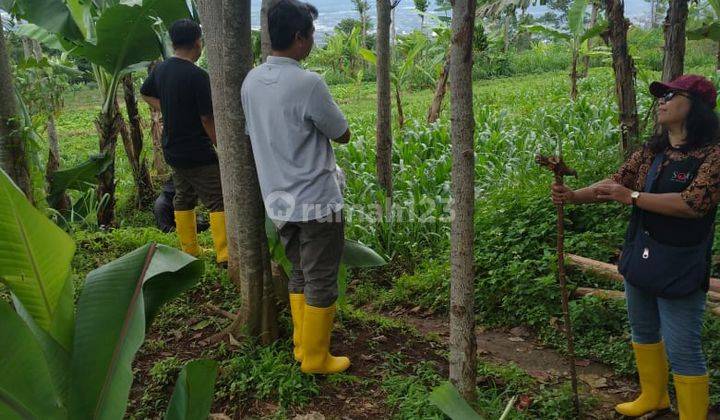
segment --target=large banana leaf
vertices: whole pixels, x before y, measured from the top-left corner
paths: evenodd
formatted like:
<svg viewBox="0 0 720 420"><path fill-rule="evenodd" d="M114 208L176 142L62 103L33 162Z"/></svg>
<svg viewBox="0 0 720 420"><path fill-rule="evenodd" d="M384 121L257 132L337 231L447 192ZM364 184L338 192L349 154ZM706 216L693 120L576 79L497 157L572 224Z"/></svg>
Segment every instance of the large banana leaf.
<svg viewBox="0 0 720 420"><path fill-rule="evenodd" d="M75 249L75 244L68 235L30 204L22 193L12 182L4 171L0 171L0 200L3 204L0 208L0 280L7 284L10 289L27 310L39 327L45 330L66 349L71 349L73 320L72 303L72 288L67 286L71 262Z"/></svg>
<svg viewBox="0 0 720 420"><path fill-rule="evenodd" d="M531 32L539 34L551 39L560 40L564 40L569 42L573 39L572 35L550 27L544 25L536 24L530 25L523 25L523 28Z"/></svg>
<svg viewBox="0 0 720 420"><path fill-rule="evenodd" d="M716 41L720 41L720 22L714 22L709 24L701 26L702 27L687 30L687 39L693 40L710 39Z"/></svg>
<svg viewBox="0 0 720 420"><path fill-rule="evenodd" d="M121 419L124 415L132 382L132 362L137 351L144 340L147 323L165 302L196 284L202 273L202 262L177 250L161 245L149 244L89 273L78 303L75 337L71 365L71 384L69 410L71 418Z"/></svg>
<svg viewBox="0 0 720 420"><path fill-rule="evenodd" d="M43 28L49 32L60 35L70 40L78 41L82 41L84 37L82 32L77 25L74 20L70 10L62 0L16 0L15 8L21 18L27 21Z"/></svg>
<svg viewBox="0 0 720 420"><path fill-rule="evenodd" d="M188 18L192 18L191 12L188 7L186 0L144 0L143 7L147 10L149 15L159 18L164 24L168 28L177 20Z"/></svg>
<svg viewBox="0 0 720 420"><path fill-rule="evenodd" d="M356 241L346 239L344 248L342 261L348 268L362 268L384 266L387 262L372 249Z"/></svg>
<svg viewBox="0 0 720 420"><path fill-rule="evenodd" d="M217 362L210 360L196 360L188 363L183 369L179 375L165 418L167 420L204 420L208 418L212 403L214 394L214 387L217 374Z"/></svg>
<svg viewBox="0 0 720 420"><path fill-rule="evenodd" d="M8 303L0 300L0 344L0 411L0 419L48 419L63 418L65 414L53 389L49 371L41 349L31 332L22 320L12 309Z"/></svg>
<svg viewBox="0 0 720 420"><path fill-rule="evenodd" d="M96 27L97 39L95 43L84 42L75 50L76 54L101 67L114 77L119 77L122 71L134 64L145 61L150 61L160 56L153 27L153 21L148 14L148 10L140 6L131 6L119 4L104 10L97 22Z"/></svg>
<svg viewBox="0 0 720 420"><path fill-rule="evenodd" d="M446 382L434 389L429 398L430 402L436 406L452 420L480 420L483 418L476 413L462 397L454 386L450 383Z"/></svg>
<svg viewBox="0 0 720 420"><path fill-rule="evenodd" d="M575 38L579 38L585 31L584 18L588 3L588 0L574 0L570 7L568 11L568 27L571 33Z"/></svg>
<svg viewBox="0 0 720 420"><path fill-rule="evenodd" d="M58 171L53 172L49 180L49 192L47 200L51 207L54 207L67 189L85 190L89 184L97 184L98 180L97 178L98 174L106 170L111 162L110 158L104 154L99 154L92 156L82 163L74 167Z"/></svg>
<svg viewBox="0 0 720 420"><path fill-rule="evenodd" d="M606 30L607 30L608 26L609 25L607 21L602 21L597 24L591 28L589 28L584 32L580 38L581 43L587 40L598 36Z"/></svg>
<svg viewBox="0 0 720 420"><path fill-rule="evenodd" d="M45 46L49 48L61 51L63 50L62 46L57 36L49 32L43 28L31 23L17 25L15 32L18 36L30 38L36 40Z"/></svg>

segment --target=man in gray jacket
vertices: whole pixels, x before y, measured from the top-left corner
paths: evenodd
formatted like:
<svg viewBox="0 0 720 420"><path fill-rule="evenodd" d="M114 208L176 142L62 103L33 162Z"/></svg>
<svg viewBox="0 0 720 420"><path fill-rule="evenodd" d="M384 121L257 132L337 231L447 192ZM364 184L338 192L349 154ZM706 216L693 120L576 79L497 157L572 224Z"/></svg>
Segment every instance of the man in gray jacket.
<svg viewBox="0 0 720 420"><path fill-rule="evenodd" d="M306 373L330 374L346 370L350 364L348 357L334 357L328 352L338 293L337 279L344 243L343 201L337 167L331 141L344 144L350 141L350 133L346 119L332 98L326 84L318 74L303 69L299 63L310 54L314 43L314 21L317 17L317 9L312 5L295 0L279 0L268 10L268 24L273 52L266 63L249 72L242 87L242 103L256 164L261 191L267 213L279 227L279 234L293 267L289 284L295 357L301 364L301 370Z"/></svg>

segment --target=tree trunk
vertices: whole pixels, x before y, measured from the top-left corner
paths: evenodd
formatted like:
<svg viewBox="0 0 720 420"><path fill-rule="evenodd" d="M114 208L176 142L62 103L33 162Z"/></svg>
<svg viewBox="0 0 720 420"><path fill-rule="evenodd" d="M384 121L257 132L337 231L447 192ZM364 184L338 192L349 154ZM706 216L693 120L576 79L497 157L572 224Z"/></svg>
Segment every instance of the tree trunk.
<svg viewBox="0 0 720 420"><path fill-rule="evenodd" d="M269 33L268 18L268 13L269 9L276 0L262 0L260 16L261 16L261 63L264 63L269 55L270 55L272 50L270 37Z"/></svg>
<svg viewBox="0 0 720 420"><path fill-rule="evenodd" d="M390 38L391 45L395 46L396 44L396 13L395 8L391 8L390 10L391 32L391 40ZM392 0L386 0L389 2Z"/></svg>
<svg viewBox="0 0 720 420"><path fill-rule="evenodd" d="M390 29L390 7L389 0L377 0L377 69L376 73L377 83L377 119L376 142L376 166L378 182L384 190L387 197L392 197L393 188L392 183L392 139L391 116L390 51L389 33Z"/></svg>
<svg viewBox="0 0 720 420"><path fill-rule="evenodd" d="M620 115L620 122L622 141L621 145L622 151L626 154L638 143L639 133L639 127L636 97L635 76L636 71L633 59L629 54L627 36L629 22L624 15L624 2L620 0L605 0L606 13L609 24L615 82L616 98Z"/></svg>
<svg viewBox="0 0 720 420"><path fill-rule="evenodd" d="M115 199L115 159L117 139L119 133L124 122L117 106L117 101L113 101L114 106L110 106L107 113L101 112L98 116L95 122L99 138L99 152L110 158L110 163L106 169L98 175L99 181L97 189L97 197L99 205L98 210L97 221L100 226L111 226L114 221Z"/></svg>
<svg viewBox="0 0 720 420"><path fill-rule="evenodd" d="M151 122L151 132L153 151L152 169L157 177L161 178L165 183L165 178L169 172L169 169L164 159L162 144L163 122L161 112L149 106ZM149 65L148 72L149 74L160 61L154 61Z"/></svg>
<svg viewBox="0 0 720 420"><path fill-rule="evenodd" d="M0 145L0 166L23 192L30 201L34 203L32 184L28 160L19 119L18 108L9 60L6 49L3 29L0 25L0 99Z"/></svg>
<svg viewBox="0 0 720 420"><path fill-rule="evenodd" d="M399 87L396 83L395 88L396 104L398 112L398 124L401 129L404 127L404 123L405 121L402 103L401 96L399 88Z"/></svg>
<svg viewBox="0 0 720 420"><path fill-rule="evenodd" d="M684 71L684 63L686 43L685 34L686 22L688 15L688 0L670 0L669 7L664 26L665 39L664 56L662 76L662 81L669 82L682 75Z"/></svg>
<svg viewBox="0 0 720 420"><path fill-rule="evenodd" d="M450 53L447 53L446 60L442 72L437 82L434 96L427 118L428 125L436 122L440 115L442 109L442 105L446 91L449 73L450 61Z"/></svg>
<svg viewBox="0 0 720 420"><path fill-rule="evenodd" d="M450 354L449 361L450 379L467 401L473 403L476 395L476 347L474 315L474 254L473 250L474 230L473 218L474 212L474 132L475 128L473 111L472 72L473 59L472 48L476 4L476 0L454 0L452 26L453 37L451 51L451 102L452 124L451 128L452 142L452 192L454 216L451 229L451 267Z"/></svg>
<svg viewBox="0 0 720 420"><path fill-rule="evenodd" d="M720 40L717 45L717 58L716 71L719 75L720 73Z"/></svg>
<svg viewBox="0 0 720 420"><path fill-rule="evenodd" d="M129 74L123 78L124 98L126 106L126 110L129 123L130 133L129 137L122 136L126 153L132 169L137 191L136 203L139 208L143 208L153 202L155 198L152 182L148 169L146 160L142 154L143 144L143 133L141 119L138 108L134 84L133 85L132 75Z"/></svg>
<svg viewBox="0 0 720 420"><path fill-rule="evenodd" d="M273 292L272 277L265 225L265 214L251 144L245 133L245 121L241 103L241 85L253 62L251 41L250 0L202 0L198 2L201 19L206 30L208 62L210 71L221 174L226 217L229 257L228 276L241 290L241 307L237 317L230 327L230 335L259 337L264 344L277 339L276 313L277 300Z"/></svg>
<svg viewBox="0 0 720 420"><path fill-rule="evenodd" d="M579 53L576 49L572 53L572 64L570 77L571 81L571 99L576 101L578 93L577 85L578 73L577 69L579 58Z"/></svg>
<svg viewBox="0 0 720 420"><path fill-rule="evenodd" d="M657 0L650 0L651 10L651 28L654 28L653 29L657 27Z"/></svg>
<svg viewBox="0 0 720 420"><path fill-rule="evenodd" d="M591 15L590 20L588 24L588 29L593 28L597 24L597 20L599 11L599 6L597 1L593 1L592 4ZM583 69L581 77L583 78L587 77L589 73L590 63L590 56L586 54L583 58ZM593 40L589 38L588 43L588 51L592 50L593 44Z"/></svg>
<svg viewBox="0 0 720 420"><path fill-rule="evenodd" d="M509 51L510 43L510 14L511 13L507 12L504 18L503 27L503 38L504 36L503 52L506 53Z"/></svg>

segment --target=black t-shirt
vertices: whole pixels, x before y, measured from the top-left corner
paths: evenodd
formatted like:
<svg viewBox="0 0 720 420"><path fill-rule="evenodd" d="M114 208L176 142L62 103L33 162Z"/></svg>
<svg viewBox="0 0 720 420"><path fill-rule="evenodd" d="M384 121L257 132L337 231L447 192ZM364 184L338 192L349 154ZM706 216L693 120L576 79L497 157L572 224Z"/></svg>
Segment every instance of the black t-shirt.
<svg viewBox="0 0 720 420"><path fill-rule="evenodd" d="M171 166L181 168L189 168L211 164L218 162L217 156L210 139L202 124L200 117L213 115L209 75L205 71L191 62L180 58L172 57L157 65L143 84L141 91L142 95L159 98L164 124L162 143L165 160Z"/></svg>

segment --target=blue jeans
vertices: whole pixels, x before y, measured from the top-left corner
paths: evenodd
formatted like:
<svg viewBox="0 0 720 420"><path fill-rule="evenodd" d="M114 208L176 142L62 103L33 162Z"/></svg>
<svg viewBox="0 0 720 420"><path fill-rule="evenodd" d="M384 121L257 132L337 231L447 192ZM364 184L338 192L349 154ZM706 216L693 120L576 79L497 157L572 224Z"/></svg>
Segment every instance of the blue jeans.
<svg viewBox="0 0 720 420"><path fill-rule="evenodd" d="M631 328L633 342L640 344L652 344L664 341L670 364L673 373L686 376L701 376L707 373L706 361L702 352L701 335L706 298L706 294L703 290L699 290L691 295L677 299L662 299L647 293L625 282L628 315Z"/></svg>

